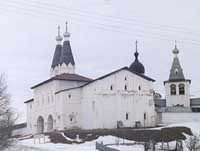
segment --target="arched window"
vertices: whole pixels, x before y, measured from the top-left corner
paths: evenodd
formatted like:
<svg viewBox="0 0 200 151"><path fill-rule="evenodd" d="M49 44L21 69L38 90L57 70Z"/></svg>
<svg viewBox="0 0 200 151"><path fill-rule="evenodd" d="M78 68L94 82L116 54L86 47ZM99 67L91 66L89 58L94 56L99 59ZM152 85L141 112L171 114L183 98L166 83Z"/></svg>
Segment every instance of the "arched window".
<svg viewBox="0 0 200 151"><path fill-rule="evenodd" d="M176 95L176 86L177 85L174 84L170 85L171 96L172 95Z"/></svg>
<svg viewBox="0 0 200 151"><path fill-rule="evenodd" d="M179 95L184 95L185 93L185 85L181 83L180 85L179 83Z"/></svg>

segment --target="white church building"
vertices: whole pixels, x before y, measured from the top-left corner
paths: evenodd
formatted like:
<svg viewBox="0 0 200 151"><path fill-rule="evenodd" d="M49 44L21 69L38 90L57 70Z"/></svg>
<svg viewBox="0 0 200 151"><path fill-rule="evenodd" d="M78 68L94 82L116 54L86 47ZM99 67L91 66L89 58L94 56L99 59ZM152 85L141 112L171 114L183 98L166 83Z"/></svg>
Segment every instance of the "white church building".
<svg viewBox="0 0 200 151"><path fill-rule="evenodd" d="M50 78L32 87L33 93L33 98L25 102L27 106L27 127L31 134L46 132L49 132L54 130L77 129L98 129L128 127L152 127L161 124L165 124L182 121L195 120L200 120L200 114L195 112L200 112L200 99L190 99L190 80L185 79L178 57L179 50L175 47L173 51L174 57L169 79L164 82L166 93L166 99L163 99L156 95L152 85L155 80L145 75L145 68L138 58L139 54L137 50L137 44L136 42L135 61L128 67L123 67L96 79L89 78L76 73L76 66L72 51L70 44L70 34L68 31L66 25L66 31L64 34L64 42L62 43L63 38L60 35L60 29L58 29L58 35L56 38L57 43L51 67Z"/></svg>

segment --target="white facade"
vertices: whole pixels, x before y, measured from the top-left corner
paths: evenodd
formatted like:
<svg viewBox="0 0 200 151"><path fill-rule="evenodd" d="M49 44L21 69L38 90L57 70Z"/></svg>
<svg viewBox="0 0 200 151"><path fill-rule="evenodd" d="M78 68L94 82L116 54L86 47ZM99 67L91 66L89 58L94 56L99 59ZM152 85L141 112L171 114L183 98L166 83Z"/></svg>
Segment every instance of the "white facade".
<svg viewBox="0 0 200 151"><path fill-rule="evenodd" d="M83 82L56 80L43 84L33 89L34 91L34 101L27 103L27 124L32 133L38 133L38 120L41 116L44 123L44 127L43 131L46 132L52 130L58 130L78 128L85 129L112 128L117 128L117 122L121 121L124 127L135 127L136 122L139 122L141 125L146 127L155 126L156 122L156 114L154 106L152 82L141 77L125 69L123 69L115 73L90 83L82 87L78 87L84 84ZM51 115L53 119L53 129L49 129L51 123L47 120Z"/></svg>
<svg viewBox="0 0 200 151"><path fill-rule="evenodd" d="M61 112L62 108L62 104L61 104L56 100L55 93L56 92L60 90L66 89L79 86L84 84L84 82L70 81L58 80L54 80L37 87L33 89L34 101L27 103L27 127L34 133L36 133L38 124L37 121L39 117L42 117L44 121L44 132L50 131L48 129L49 124L48 121L48 119L51 115L53 119L53 129L56 129L60 127L61 120L60 119L63 113Z"/></svg>
<svg viewBox="0 0 200 151"><path fill-rule="evenodd" d="M55 98L58 98L59 102L64 101L63 104L66 106L63 106L64 110L69 111L65 113L63 121L67 127L65 128L78 127L84 129L110 128L117 128L117 121L122 121L125 127L135 127L135 122L140 122L142 126L155 126L155 122L156 116L154 107L152 86L152 82L144 79L126 70L123 70L102 79L96 81L81 88L64 91L57 94ZM70 114L73 114L73 112L76 114L76 119L81 119L78 121L73 125L71 121L70 123ZM76 105L78 109L77 112L74 112ZM70 99L68 96L69 94L71 97ZM70 113L70 111L73 107L73 109ZM127 90L124 88L127 87ZM146 119L143 117L146 116ZM71 126L68 124L72 124Z"/></svg>

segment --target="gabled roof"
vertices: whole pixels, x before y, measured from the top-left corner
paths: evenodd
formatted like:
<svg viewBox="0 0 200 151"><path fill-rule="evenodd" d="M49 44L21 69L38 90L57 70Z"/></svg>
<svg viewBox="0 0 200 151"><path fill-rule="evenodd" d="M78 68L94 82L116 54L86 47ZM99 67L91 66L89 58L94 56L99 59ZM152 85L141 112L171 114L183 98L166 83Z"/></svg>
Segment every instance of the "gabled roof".
<svg viewBox="0 0 200 151"><path fill-rule="evenodd" d="M39 86L54 80L61 80L72 81L85 82L89 82L93 80L91 79L86 77L76 74L63 73L63 74L55 76L51 78L36 85L30 88L33 89Z"/></svg>
<svg viewBox="0 0 200 151"><path fill-rule="evenodd" d="M34 101L33 97L32 99L30 99L24 102L24 103L28 103Z"/></svg>
<svg viewBox="0 0 200 151"><path fill-rule="evenodd" d="M101 79L103 79L111 75L121 71L124 70L126 70L143 78L144 79L148 80L149 81L155 82L155 80L143 74L141 74L137 72L131 70L127 67L122 67L124 68L121 68L117 70L105 75L98 78L89 82L84 85L83 86L87 85Z"/></svg>
<svg viewBox="0 0 200 151"><path fill-rule="evenodd" d="M68 89L61 90L57 92L56 93L56 94L61 92L70 90L74 89L81 88L94 82L105 78L111 75L121 71L124 70L126 70L143 78L144 79L148 80L149 81L155 82L155 80L149 77L144 75L145 74L141 74L137 72L131 70L127 67L122 67L124 68L121 68L110 73L100 77L94 80L92 80L85 84L81 86Z"/></svg>

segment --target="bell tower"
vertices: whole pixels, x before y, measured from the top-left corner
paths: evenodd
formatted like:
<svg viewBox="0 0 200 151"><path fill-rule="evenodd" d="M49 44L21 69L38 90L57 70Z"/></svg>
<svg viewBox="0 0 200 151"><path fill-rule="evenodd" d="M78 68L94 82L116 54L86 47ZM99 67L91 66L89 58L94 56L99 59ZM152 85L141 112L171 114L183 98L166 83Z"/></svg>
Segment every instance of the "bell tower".
<svg viewBox="0 0 200 151"><path fill-rule="evenodd" d="M164 81L165 90L166 98L166 105L167 107L174 106L190 107L190 86L191 80L186 80L178 57L179 51L175 43L175 48L174 48L173 51L174 56L170 72L169 79L166 81Z"/></svg>

